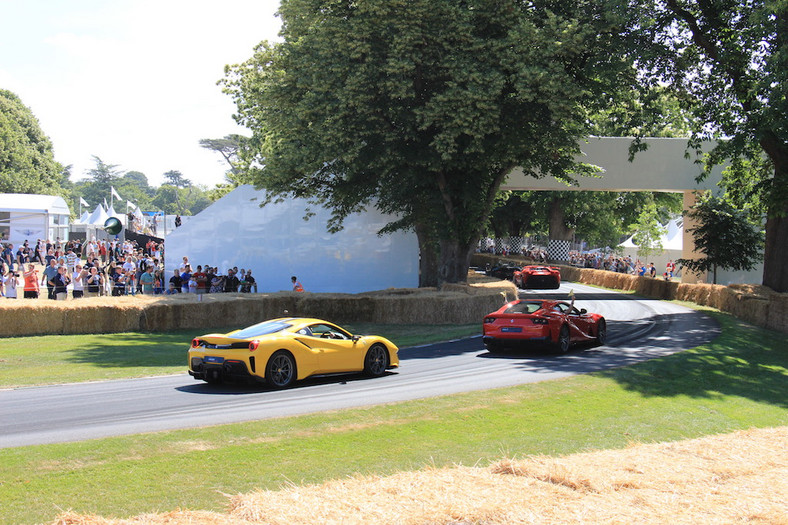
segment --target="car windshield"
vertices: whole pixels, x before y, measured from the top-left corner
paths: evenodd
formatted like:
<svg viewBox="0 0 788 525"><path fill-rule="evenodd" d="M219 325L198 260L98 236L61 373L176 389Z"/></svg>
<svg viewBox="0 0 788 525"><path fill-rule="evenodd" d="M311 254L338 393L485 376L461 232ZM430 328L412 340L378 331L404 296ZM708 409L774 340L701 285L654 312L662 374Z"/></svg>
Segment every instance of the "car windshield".
<svg viewBox="0 0 788 525"><path fill-rule="evenodd" d="M281 321L266 321L241 330L231 335L233 338L246 339L279 332L292 326L292 324Z"/></svg>
<svg viewBox="0 0 788 525"><path fill-rule="evenodd" d="M521 302L506 309L504 313L511 314L511 313L530 314L535 312L542 307L542 302Z"/></svg>

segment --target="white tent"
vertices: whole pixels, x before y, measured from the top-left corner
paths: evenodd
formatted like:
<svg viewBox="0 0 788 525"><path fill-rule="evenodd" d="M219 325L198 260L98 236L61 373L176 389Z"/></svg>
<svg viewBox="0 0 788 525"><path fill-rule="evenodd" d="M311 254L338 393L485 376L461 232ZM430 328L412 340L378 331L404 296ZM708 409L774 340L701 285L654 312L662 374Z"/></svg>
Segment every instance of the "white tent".
<svg viewBox="0 0 788 525"><path fill-rule="evenodd" d="M667 264L670 260L675 261L682 256L683 238L683 225L681 217L668 222L666 226L666 231L660 238L660 243L662 247L662 253L655 252L648 256L638 256L637 252L639 247L633 242L633 237L630 237L619 245L624 255L631 257L634 262L639 259L646 264L653 262L659 275L663 273Z"/></svg>
<svg viewBox="0 0 788 525"><path fill-rule="evenodd" d="M380 236L376 233L392 219L372 209L347 217L343 230L333 235L325 230L331 213L325 209L312 207L313 216L308 221L304 220L307 203L300 198L259 207L266 194L247 185L237 188L171 232L166 239L166 258L167 280L186 255L192 265L216 266L223 275L232 267L252 269L260 292L291 290L291 275L296 275L307 292L340 292L355 293L395 287L418 287L418 245L415 234L402 232Z"/></svg>
<svg viewBox="0 0 788 525"><path fill-rule="evenodd" d="M109 216L104 209L101 204L98 204L88 219L87 224L95 225L103 227L104 224L109 217Z"/></svg>
<svg viewBox="0 0 788 525"><path fill-rule="evenodd" d="M68 205L62 197L49 195L27 194L0 194L0 240L18 245L27 240L32 244L38 239L63 240L68 240L70 211Z"/></svg>

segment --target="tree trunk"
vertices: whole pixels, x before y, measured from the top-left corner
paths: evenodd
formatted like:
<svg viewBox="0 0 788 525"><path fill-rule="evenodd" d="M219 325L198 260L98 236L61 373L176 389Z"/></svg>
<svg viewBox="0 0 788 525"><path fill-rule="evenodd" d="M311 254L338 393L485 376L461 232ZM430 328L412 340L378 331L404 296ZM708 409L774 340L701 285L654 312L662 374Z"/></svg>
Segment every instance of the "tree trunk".
<svg viewBox="0 0 788 525"><path fill-rule="evenodd" d="M455 283L466 282L471 256L473 252L472 245L465 244L454 240L441 240L438 267L438 278L440 284L447 283Z"/></svg>
<svg viewBox="0 0 788 525"><path fill-rule="evenodd" d="M550 207L549 224L549 239L571 241L574 233L574 229L566 227L564 212L562 206L562 202L560 198L556 197L552 200Z"/></svg>
<svg viewBox="0 0 788 525"><path fill-rule="evenodd" d="M778 292L788 292L788 215L784 215L779 217L772 216L767 219L766 226L766 237L764 259L763 284ZM782 212L788 214L788 209Z"/></svg>
<svg viewBox="0 0 788 525"><path fill-rule="evenodd" d="M788 292L788 206L783 197L773 198L772 202L769 207L767 215L764 260L763 284L778 292ZM788 146L772 134L767 134L761 141L761 146L770 158L774 166L774 178L772 182L772 195L783 196L788 195Z"/></svg>
<svg viewBox="0 0 788 525"><path fill-rule="evenodd" d="M419 259L419 287L437 287L439 283L438 274L438 252L435 240L428 233L427 228L422 225L417 224L414 229L418 240L420 256Z"/></svg>

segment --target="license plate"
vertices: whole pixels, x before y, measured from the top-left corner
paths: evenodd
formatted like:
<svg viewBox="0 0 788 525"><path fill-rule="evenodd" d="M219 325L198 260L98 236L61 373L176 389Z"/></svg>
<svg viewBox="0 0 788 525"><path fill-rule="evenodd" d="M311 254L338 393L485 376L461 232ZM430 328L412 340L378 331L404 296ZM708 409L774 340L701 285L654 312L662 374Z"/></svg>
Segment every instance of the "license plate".
<svg viewBox="0 0 788 525"><path fill-rule="evenodd" d="M212 356L205 356L204 358L204 362L211 363L223 363L224 359L224 357Z"/></svg>
<svg viewBox="0 0 788 525"><path fill-rule="evenodd" d="M522 327L502 327L500 332L509 332L518 333L522 332Z"/></svg>

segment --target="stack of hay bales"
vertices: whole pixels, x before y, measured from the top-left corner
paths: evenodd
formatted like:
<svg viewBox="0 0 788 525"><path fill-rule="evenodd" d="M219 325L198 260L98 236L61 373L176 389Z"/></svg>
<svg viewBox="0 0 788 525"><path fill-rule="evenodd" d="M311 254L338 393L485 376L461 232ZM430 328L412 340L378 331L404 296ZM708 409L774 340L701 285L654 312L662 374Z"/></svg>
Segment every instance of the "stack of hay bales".
<svg viewBox="0 0 788 525"><path fill-rule="evenodd" d="M162 332L181 329L214 328L233 326L243 327L273 318L290 316L315 317L339 323L442 324L468 324L480 322L484 315L499 308L505 301L516 298L516 289L511 283L490 279L486 283L449 285L439 289L396 289L360 294L321 294L286 292L267 294L181 294L170 296L136 296L87 298L64 301L0 301L0 336L14 336L48 334L109 333L115 332L148 331Z"/></svg>

